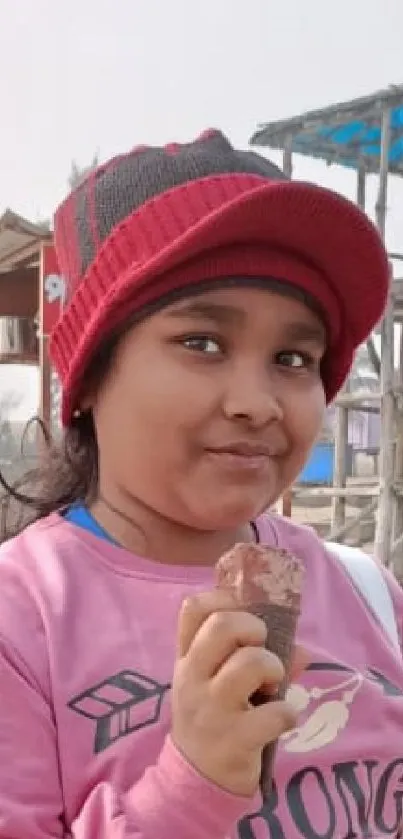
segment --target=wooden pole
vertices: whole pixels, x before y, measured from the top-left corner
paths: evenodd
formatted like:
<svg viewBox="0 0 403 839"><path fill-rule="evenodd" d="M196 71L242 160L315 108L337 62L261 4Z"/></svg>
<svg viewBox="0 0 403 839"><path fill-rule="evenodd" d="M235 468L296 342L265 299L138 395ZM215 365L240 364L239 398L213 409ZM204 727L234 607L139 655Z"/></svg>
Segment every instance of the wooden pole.
<svg viewBox="0 0 403 839"><path fill-rule="evenodd" d="M356 202L361 209L365 211L366 203L366 172L363 164L359 163L357 174L357 193ZM377 376L380 377L380 360L378 356L372 336L367 339L367 350L370 362Z"/></svg>
<svg viewBox="0 0 403 839"><path fill-rule="evenodd" d="M395 575L401 584L403 583L403 497L399 494L395 497L394 512L392 554L392 562ZM403 480L403 413L400 399L396 404L396 439L395 462L395 480ZM401 327L399 345L398 387L399 391L403 383L403 327Z"/></svg>
<svg viewBox="0 0 403 839"><path fill-rule="evenodd" d="M367 340L367 349L369 360L373 369L379 379L381 372L381 365L379 356L375 346L374 341L371 335Z"/></svg>
<svg viewBox="0 0 403 839"><path fill-rule="evenodd" d="M335 488L345 488L347 480L348 421L349 415L348 407L343 404L336 406L336 417L334 437L334 459L333 484ZM346 503L346 497L343 495L334 495L332 498L331 511L331 532L343 531L345 525ZM347 389L347 385L342 392L345 393Z"/></svg>
<svg viewBox="0 0 403 839"><path fill-rule="evenodd" d="M389 159L390 135L390 119L391 115L389 109L385 108L382 115L381 128L381 138L380 161L379 180L378 193L376 205L376 222L382 239L385 239L387 204L388 171Z"/></svg>
<svg viewBox="0 0 403 839"><path fill-rule="evenodd" d="M331 530L329 536L330 541L340 542L348 534L369 515L373 514L377 507L377 498L375 497L350 521L344 524L343 527L336 531Z"/></svg>
<svg viewBox="0 0 403 839"><path fill-rule="evenodd" d="M379 496L379 485L378 481L372 484L368 478L368 483L359 485L352 485L344 487L326 486L310 486L308 487L300 485L294 488L293 493L297 497L332 498L334 495L343 496L350 499L369 497L375 497ZM403 495L403 486L402 493Z"/></svg>
<svg viewBox="0 0 403 839"><path fill-rule="evenodd" d="M347 459L349 419L348 402L344 397L348 396L349 386L347 382L341 393L341 399L336 404L335 428L334 437L334 464L333 485L339 489L345 487L347 482L348 463ZM346 497L342 495L334 495L331 504L331 533L340 533L340 538L346 535ZM356 200L361 209L365 210L366 175L363 165L359 164L357 175Z"/></svg>
<svg viewBox="0 0 403 839"><path fill-rule="evenodd" d="M44 248L42 245L40 253L39 280L38 288L39 292L39 332L38 336L39 346L40 391L39 408L39 416L48 430L50 428L51 408L51 370L48 349L48 338L44 331L43 303L44 295ZM47 447L42 430L38 425L37 438L37 447L38 455L42 456Z"/></svg>
<svg viewBox="0 0 403 839"><path fill-rule="evenodd" d="M288 178L292 178L292 172L293 168L292 161L292 155L293 135L291 134L286 137L284 146L283 155L283 169L284 173Z"/></svg>
<svg viewBox="0 0 403 839"><path fill-rule="evenodd" d="M358 205L361 209L365 210L366 202L366 172L363 164L359 163L357 174L357 190L356 201Z"/></svg>
<svg viewBox="0 0 403 839"><path fill-rule="evenodd" d="M381 329L381 439L379 479L380 492L374 547L375 556L387 566L391 565L392 553L392 531L394 515L394 448L395 426L394 369L394 324L393 301L391 297L387 306ZM376 206L376 220L381 237L385 238L387 203L388 165L390 141L390 110L385 108L382 115L380 164L378 196Z"/></svg>
<svg viewBox="0 0 403 839"><path fill-rule="evenodd" d="M292 153L293 135L291 134L286 139L283 152L283 169L284 173L288 178L292 178L292 171L293 167L292 162ZM292 513L292 488L288 488L279 500L277 507L279 513L291 519Z"/></svg>
<svg viewBox="0 0 403 839"><path fill-rule="evenodd" d="M50 428L51 416L51 372L48 348L48 340L47 336L41 335L39 336L40 358L40 398L39 415L47 428Z"/></svg>

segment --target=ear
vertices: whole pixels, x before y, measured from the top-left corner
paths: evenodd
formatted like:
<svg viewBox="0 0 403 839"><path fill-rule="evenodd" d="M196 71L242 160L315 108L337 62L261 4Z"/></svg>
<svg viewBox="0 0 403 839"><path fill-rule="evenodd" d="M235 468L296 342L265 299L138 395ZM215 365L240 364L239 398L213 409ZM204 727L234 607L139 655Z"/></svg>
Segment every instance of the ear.
<svg viewBox="0 0 403 839"><path fill-rule="evenodd" d="M95 401L95 393L88 393L84 398L80 399L79 410L80 414L85 413L91 411L94 405Z"/></svg>
<svg viewBox="0 0 403 839"><path fill-rule="evenodd" d="M79 401L78 408L81 414L86 413L93 411L96 405L99 386L92 378L86 385L85 392L80 397Z"/></svg>

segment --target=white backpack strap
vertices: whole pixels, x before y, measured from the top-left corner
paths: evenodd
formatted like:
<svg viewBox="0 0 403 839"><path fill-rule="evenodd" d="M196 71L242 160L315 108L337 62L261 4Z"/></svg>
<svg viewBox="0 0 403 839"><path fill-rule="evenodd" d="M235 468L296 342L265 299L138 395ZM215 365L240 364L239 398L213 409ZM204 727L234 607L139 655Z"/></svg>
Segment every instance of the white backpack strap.
<svg viewBox="0 0 403 839"><path fill-rule="evenodd" d="M399 636L393 602L387 583L375 560L362 551L358 549L336 543L326 542L325 546L343 565L355 587L380 623L388 637L396 648L401 652Z"/></svg>

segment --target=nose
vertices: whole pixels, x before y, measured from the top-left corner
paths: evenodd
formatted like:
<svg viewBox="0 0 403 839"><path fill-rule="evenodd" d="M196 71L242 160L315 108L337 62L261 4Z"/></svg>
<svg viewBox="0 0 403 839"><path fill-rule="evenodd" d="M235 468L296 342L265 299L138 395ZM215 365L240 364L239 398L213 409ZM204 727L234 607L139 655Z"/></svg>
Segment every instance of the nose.
<svg viewBox="0 0 403 839"><path fill-rule="evenodd" d="M235 369L233 367L228 379L223 405L223 411L227 419L243 421L257 428L263 427L273 421L282 421L284 414L281 402L276 391L275 385L267 370L259 370L248 365L244 365Z"/></svg>

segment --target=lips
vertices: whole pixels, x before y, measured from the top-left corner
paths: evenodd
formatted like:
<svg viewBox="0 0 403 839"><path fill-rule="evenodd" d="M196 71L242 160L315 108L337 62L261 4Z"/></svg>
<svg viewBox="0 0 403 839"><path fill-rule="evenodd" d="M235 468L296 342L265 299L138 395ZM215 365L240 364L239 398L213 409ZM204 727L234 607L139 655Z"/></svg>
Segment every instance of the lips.
<svg viewBox="0 0 403 839"><path fill-rule="evenodd" d="M268 443L244 441L233 442L220 446L208 447L206 452L214 467L231 475L248 476L254 480L260 475L266 480L276 459L285 451L284 442L281 446L279 440Z"/></svg>
<svg viewBox="0 0 403 839"><path fill-rule="evenodd" d="M221 455L228 455L245 459L266 458L272 458L280 455L283 449L279 444L256 443L246 442L233 443L218 447L211 447L207 450L212 454Z"/></svg>

